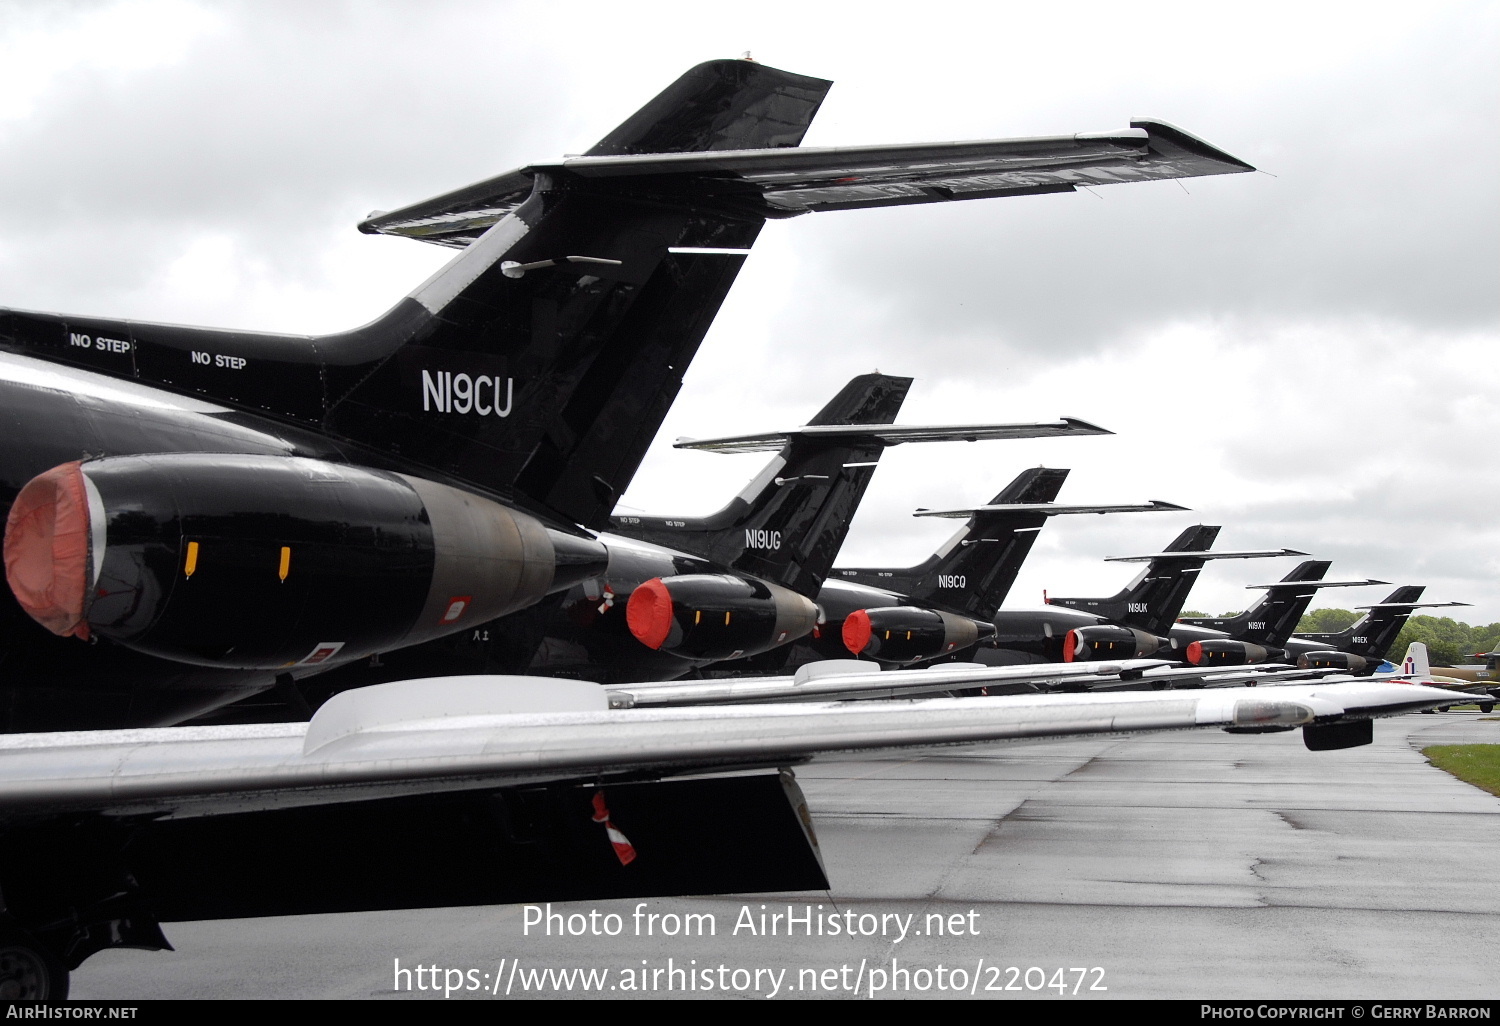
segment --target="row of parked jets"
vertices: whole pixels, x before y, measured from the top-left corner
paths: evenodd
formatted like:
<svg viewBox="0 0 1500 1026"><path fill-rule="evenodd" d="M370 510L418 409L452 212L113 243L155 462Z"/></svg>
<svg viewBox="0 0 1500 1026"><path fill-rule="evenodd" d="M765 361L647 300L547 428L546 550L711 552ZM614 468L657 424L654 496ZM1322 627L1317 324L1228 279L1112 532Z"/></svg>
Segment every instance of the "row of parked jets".
<svg viewBox="0 0 1500 1026"><path fill-rule="evenodd" d="M809 148L799 144L831 83L736 59L694 67L584 154L527 166L361 222L361 229L455 248L451 262L371 324L331 335L289 336L0 309L0 484L7 504L0 628L0 995L58 998L72 969L101 948L165 948L164 921L544 900L826 888L830 882L793 769L808 761L889 749L1163 729L1297 730L1315 752L1370 743L1372 718L1453 704L1456 695L1379 667L1421 588L1400 588L1341 635L1292 636L1300 613L1320 588L1379 582L1325 581L1327 561L1304 561L1239 618L1180 619L1189 588L1209 560L1303 554L1211 551L1218 527L1192 527L1155 555L1118 596L1001 607L1042 525L1054 515L1181 509L1166 503L1090 507L1056 503L1067 470L1027 469L983 506L918 513L966 521L949 542L917 567L833 568L851 519L884 450L892 445L1102 433L1086 422L908 427L894 423L912 379L864 374L796 430L678 443L696 449L776 454L740 496L707 518L614 514L764 222L814 212L1066 192L1085 187L1253 171L1250 165L1167 123L1141 120L1114 132L972 142Z"/></svg>

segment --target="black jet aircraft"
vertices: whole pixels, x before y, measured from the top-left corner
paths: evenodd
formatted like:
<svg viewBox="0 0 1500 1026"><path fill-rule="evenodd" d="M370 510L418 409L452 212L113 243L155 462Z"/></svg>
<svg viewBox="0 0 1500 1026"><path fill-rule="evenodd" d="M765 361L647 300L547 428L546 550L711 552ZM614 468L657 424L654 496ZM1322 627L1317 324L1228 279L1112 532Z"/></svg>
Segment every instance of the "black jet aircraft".
<svg viewBox="0 0 1500 1026"><path fill-rule="evenodd" d="M1360 587L1390 583L1371 579L1360 581L1326 581L1322 579L1331 565L1329 560L1309 560L1298 565L1280 581L1265 585L1251 585L1249 589L1267 591L1263 597L1242 613L1224 617L1180 617L1169 632L1185 662L1194 665L1241 665L1272 662L1295 662L1298 653L1289 648L1293 634L1312 599L1323 589L1343 587ZM1300 651L1311 651L1313 644L1297 645Z"/></svg>
<svg viewBox="0 0 1500 1026"><path fill-rule="evenodd" d="M781 446L769 464L724 508L707 516L614 515L598 539L607 552L607 565L560 596L495 623L318 675L303 687L309 709L341 690L426 674L529 673L614 683L673 679L717 662L761 654L801 638L818 628L820 590L884 449L903 443L1102 434L1104 430L1070 417L1053 423L935 427L892 424L913 379L875 373L854 378L802 428L771 434L679 442L679 447L728 452L751 452Z"/></svg>
<svg viewBox="0 0 1500 1026"><path fill-rule="evenodd" d="M0 500L9 506L5 542L7 593L0 597L0 725L9 730L176 723L295 678L478 627L598 575L607 553L588 531L602 528L656 432L696 350L764 222L808 212L1074 190L1078 186L1249 171L1251 167L1170 126L1144 121L1118 132L1037 139L820 149L798 145L831 83L745 61L714 61L692 69L582 156L535 164L363 222L361 230L420 239L463 250L447 265L370 325L326 336L293 336L0 310L0 398L8 434L0 453Z"/></svg>
<svg viewBox="0 0 1500 1026"><path fill-rule="evenodd" d="M980 651L975 658L990 665L1035 661L1079 661L1157 656L1182 659L1168 634L1202 568L1211 560L1307 555L1293 550L1209 551L1221 527L1200 525L1186 529L1161 552L1142 556L1110 557L1109 562L1146 562L1148 566L1116 595L1097 598L1050 597L1045 607L1000 609L994 617L994 648ZM945 511L931 515L961 516L965 511Z"/></svg>
<svg viewBox="0 0 1500 1026"><path fill-rule="evenodd" d="M923 562L909 567L836 567L818 597L826 618L817 635L802 642L783 666L797 666L816 659L849 658L850 654L889 666L913 665L941 658L954 658L990 640L994 632L992 621L1045 523L1054 516L1180 510L1184 507L1162 502L1109 505L1059 504L1054 501L1069 471L1042 467L1023 471L984 507L973 512L966 524Z"/></svg>
<svg viewBox="0 0 1500 1026"><path fill-rule="evenodd" d="M1380 602L1354 608L1365 611L1365 615L1341 632L1298 634L1285 646L1301 668L1344 670L1353 673L1370 673L1381 669L1390 648L1411 615L1418 609L1469 606L1464 602L1420 602L1425 586L1401 586Z"/></svg>

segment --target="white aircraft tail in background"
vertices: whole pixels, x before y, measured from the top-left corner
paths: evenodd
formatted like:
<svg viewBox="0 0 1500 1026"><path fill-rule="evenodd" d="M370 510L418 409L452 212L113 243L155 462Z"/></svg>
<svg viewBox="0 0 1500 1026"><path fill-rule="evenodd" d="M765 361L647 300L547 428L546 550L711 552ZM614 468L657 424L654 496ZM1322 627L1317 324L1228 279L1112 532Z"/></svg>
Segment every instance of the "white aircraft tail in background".
<svg viewBox="0 0 1500 1026"><path fill-rule="evenodd" d="M1426 677L1431 676L1430 662L1426 645L1421 642L1413 642L1409 645L1402 664L1402 674Z"/></svg>

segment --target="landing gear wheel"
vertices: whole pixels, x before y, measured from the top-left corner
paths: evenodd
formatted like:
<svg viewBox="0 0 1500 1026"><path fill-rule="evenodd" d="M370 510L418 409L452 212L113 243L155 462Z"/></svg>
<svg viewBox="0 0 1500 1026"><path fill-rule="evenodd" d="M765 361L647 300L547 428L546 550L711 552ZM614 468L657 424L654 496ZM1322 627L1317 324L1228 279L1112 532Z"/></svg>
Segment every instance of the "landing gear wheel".
<svg viewBox="0 0 1500 1026"><path fill-rule="evenodd" d="M12 927L0 928L0 1001L30 1000L62 1001L67 998L69 987L69 973L64 965L25 931Z"/></svg>

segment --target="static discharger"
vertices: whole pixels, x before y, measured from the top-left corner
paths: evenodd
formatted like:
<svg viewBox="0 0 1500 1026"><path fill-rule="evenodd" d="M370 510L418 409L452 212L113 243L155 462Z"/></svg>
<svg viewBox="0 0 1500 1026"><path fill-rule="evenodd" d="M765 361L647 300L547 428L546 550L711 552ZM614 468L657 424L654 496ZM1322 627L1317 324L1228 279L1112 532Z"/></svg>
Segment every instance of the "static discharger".
<svg viewBox="0 0 1500 1026"><path fill-rule="evenodd" d="M281 547L278 573L279 579L282 583L288 578L291 554L291 547Z"/></svg>
<svg viewBox="0 0 1500 1026"><path fill-rule="evenodd" d="M195 542L188 542L184 567L185 578L190 579L196 569L199 550L199 543Z"/></svg>

